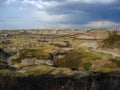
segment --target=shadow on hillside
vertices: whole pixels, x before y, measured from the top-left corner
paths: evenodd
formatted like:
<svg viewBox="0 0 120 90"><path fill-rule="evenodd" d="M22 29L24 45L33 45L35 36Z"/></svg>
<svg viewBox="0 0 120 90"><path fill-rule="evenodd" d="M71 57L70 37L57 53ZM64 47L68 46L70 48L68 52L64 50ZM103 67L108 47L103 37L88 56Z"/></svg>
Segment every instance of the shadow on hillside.
<svg viewBox="0 0 120 90"><path fill-rule="evenodd" d="M105 73L107 74L99 73L94 73L87 76L82 77L79 75L77 75L69 77L55 77L51 75L45 75L34 77L36 76L20 77L3 76L0 76L0 89L3 90L120 90L120 72L115 72L111 73Z"/></svg>

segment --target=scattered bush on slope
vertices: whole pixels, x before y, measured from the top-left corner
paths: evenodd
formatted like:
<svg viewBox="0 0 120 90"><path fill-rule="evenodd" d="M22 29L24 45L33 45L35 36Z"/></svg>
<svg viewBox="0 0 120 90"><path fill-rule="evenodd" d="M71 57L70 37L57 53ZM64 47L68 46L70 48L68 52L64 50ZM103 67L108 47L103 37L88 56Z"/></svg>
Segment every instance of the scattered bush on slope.
<svg viewBox="0 0 120 90"><path fill-rule="evenodd" d="M120 48L120 35L118 35L118 31L116 30L117 31L109 32L109 37L105 39L102 41L102 45L100 45L104 48Z"/></svg>

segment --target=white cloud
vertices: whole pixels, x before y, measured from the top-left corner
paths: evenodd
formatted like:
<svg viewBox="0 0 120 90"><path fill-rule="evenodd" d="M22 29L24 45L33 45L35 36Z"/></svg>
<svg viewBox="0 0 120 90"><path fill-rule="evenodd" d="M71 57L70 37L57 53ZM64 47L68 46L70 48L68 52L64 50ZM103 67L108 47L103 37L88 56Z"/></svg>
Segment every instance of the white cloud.
<svg viewBox="0 0 120 90"><path fill-rule="evenodd" d="M60 28L73 28L75 26L71 24L57 24L57 27Z"/></svg>
<svg viewBox="0 0 120 90"><path fill-rule="evenodd" d="M120 24L120 23L118 23L110 21L93 21L95 22L90 22L87 24L86 25L86 26L91 27L99 27L97 28L102 27L100 28L104 27L119 26Z"/></svg>
<svg viewBox="0 0 120 90"><path fill-rule="evenodd" d="M16 4L15 9L18 8L17 11L17 13L13 14L13 18L15 14L15 19L17 16L16 23L14 20L12 24L13 26L26 27L35 27L33 28L40 27L48 27L65 28L83 28L100 27L107 27L111 26L115 27L120 26L120 23L118 23L110 21L96 21L97 17L99 17L103 20L106 19L101 17L105 15L103 14L102 16L101 11L105 11L102 9L104 8L100 9L101 7L96 7L96 6L100 4L98 3L103 4L110 4L115 2L119 0L5 0L6 5L10 5L14 3ZM98 16L94 16L98 8L99 11L100 10L100 15ZM95 7L89 7L92 6L87 4L94 4L95 6ZM118 7L114 9L120 9L119 6L115 6ZM90 22L89 21L93 20L95 22ZM110 19L113 20L114 20L114 17ZM13 8L11 12L15 12L13 10ZM94 10L91 12L90 12L92 9ZM109 18L112 16L108 16ZM9 22L10 24L12 23L11 22ZM113 9L112 5L110 8L112 7ZM84 5L86 6L81 6ZM114 15L116 16L115 13ZM24 21L25 23L22 22ZM92 8L96 8L94 9ZM107 11L107 9L105 10ZM107 12L105 13L107 14ZM88 21L89 23L87 23ZM88 24L85 24L86 23Z"/></svg>
<svg viewBox="0 0 120 90"><path fill-rule="evenodd" d="M17 1L15 0L8 0L4 3L8 5L13 3Z"/></svg>
<svg viewBox="0 0 120 90"><path fill-rule="evenodd" d="M40 1L30 0L25 0L21 2L25 5L31 5L39 9L40 10L44 10L45 8L54 7L60 5L60 3L56 1L46 1L38 0Z"/></svg>
<svg viewBox="0 0 120 90"><path fill-rule="evenodd" d="M39 1L39 2L34 0L33 2L33 0L29 1L30 0L26 0L22 1L22 4L26 6L28 6L28 5L36 7L40 9L44 9L44 8L41 1Z"/></svg>
<svg viewBox="0 0 120 90"><path fill-rule="evenodd" d="M38 20L48 23L53 23L62 22L66 21L69 17L70 16L66 14L54 15L50 15L46 13L48 12L42 11L38 11L34 13L35 18Z"/></svg>
<svg viewBox="0 0 120 90"><path fill-rule="evenodd" d="M75 2L88 3L107 3L105 4L109 3L112 3L118 1L116 0L66 0L69 1Z"/></svg>

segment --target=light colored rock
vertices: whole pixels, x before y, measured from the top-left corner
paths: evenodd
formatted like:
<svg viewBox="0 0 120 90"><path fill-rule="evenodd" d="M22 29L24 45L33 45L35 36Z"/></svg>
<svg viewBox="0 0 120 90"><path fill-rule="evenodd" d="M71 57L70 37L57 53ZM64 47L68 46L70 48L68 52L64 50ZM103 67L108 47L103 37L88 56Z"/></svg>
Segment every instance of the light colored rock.
<svg viewBox="0 0 120 90"><path fill-rule="evenodd" d="M22 73L25 73L27 71L23 70L20 70L16 72Z"/></svg>
<svg viewBox="0 0 120 90"><path fill-rule="evenodd" d="M53 65L53 63L49 60L40 60L33 58L27 58L23 60L22 61L21 63L22 65L23 66L31 65L40 64Z"/></svg>

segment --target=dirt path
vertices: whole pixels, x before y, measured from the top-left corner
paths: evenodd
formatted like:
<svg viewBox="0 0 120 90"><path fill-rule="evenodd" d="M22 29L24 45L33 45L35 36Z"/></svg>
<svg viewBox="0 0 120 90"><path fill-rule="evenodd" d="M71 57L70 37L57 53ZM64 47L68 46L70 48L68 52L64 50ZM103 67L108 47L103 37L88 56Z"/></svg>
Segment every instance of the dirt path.
<svg viewBox="0 0 120 90"><path fill-rule="evenodd" d="M108 54L110 54L114 57L120 57L120 56L119 52L115 51L117 52L111 50L107 50L99 49L93 47L93 49L92 50L96 52L100 52Z"/></svg>
<svg viewBox="0 0 120 90"><path fill-rule="evenodd" d="M102 50L104 49L100 50L102 49L92 49L97 52L102 52L108 54L110 54L114 57L120 57L120 54L116 52L107 50Z"/></svg>

